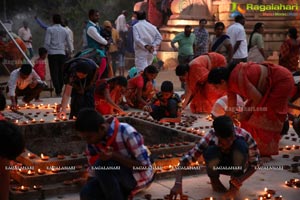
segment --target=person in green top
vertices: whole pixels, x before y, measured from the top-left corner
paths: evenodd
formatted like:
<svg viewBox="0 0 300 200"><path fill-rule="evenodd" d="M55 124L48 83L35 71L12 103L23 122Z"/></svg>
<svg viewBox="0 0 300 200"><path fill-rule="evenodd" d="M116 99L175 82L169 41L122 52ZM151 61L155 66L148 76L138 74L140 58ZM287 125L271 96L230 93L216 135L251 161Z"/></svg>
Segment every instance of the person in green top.
<svg viewBox="0 0 300 200"><path fill-rule="evenodd" d="M192 28L190 25L186 25L184 31L176 35L174 39L171 41L171 45L174 50L174 51L178 51L178 60L179 64L188 64L194 57L195 39L195 35L196 34L192 33ZM178 43L178 49L175 45L175 43Z"/></svg>

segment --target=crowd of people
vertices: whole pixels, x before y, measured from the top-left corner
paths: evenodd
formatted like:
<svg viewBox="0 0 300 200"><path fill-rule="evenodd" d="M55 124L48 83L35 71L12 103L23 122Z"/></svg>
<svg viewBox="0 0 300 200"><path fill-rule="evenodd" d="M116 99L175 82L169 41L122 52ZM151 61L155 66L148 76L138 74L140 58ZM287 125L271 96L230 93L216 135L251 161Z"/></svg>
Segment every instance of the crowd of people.
<svg viewBox="0 0 300 200"><path fill-rule="evenodd" d="M180 166L184 167L195 161L203 154L213 191L225 193L224 198L234 198L243 182L254 173L260 157L269 157L278 154L279 140L285 132L285 125L288 119L288 107L300 96L292 76L300 73L298 66L300 43L297 39L297 28L291 27L288 31L288 39L284 41L280 49L279 65L268 63L263 41L264 23L256 23L248 43L244 26L246 18L242 15L237 15L233 24L229 26L225 34L225 23L217 22L214 26L215 35L210 42L208 32L205 27L207 23L206 19L199 19L199 26L193 30L192 26L186 25L183 32L176 35L171 41L174 51L178 51L178 65L175 71L184 89L184 94L180 97L174 91L173 83L167 80L162 83L159 91L156 86L156 78L160 71L154 63L156 51L162 40L162 36L156 27L147 21L145 12L134 12L136 19L126 23L127 11L122 11L114 23L105 20L101 28L98 23L100 15L98 10L92 9L88 12L88 19L83 36L86 40L85 49L75 56L71 33L59 15L53 15L53 26L44 25L46 32L44 48L39 48L39 57L36 61L34 67L26 63L11 73L8 85L8 94L12 104L11 109L18 109L18 96L23 96L22 102L29 104L33 100L40 101L39 95L45 86L45 59L48 57L51 78L57 97L62 97L58 117L65 118L67 104L71 98L70 119L76 119L75 126L87 144L87 151L90 173L86 184L79 195L82 200L99 199L127 199L149 185L155 177L149 153L144 143L142 135L130 124L119 122L117 118L104 119L102 115L113 114L125 114L128 107L142 109L150 114L154 119L163 123L180 123L182 113L189 105L192 113L213 113L213 129L202 138L180 161ZM125 49L131 45L135 54L135 67L125 78ZM31 44L32 36L25 22L19 33L31 57L33 52ZM213 170L218 166L233 166L243 168L238 170L226 170L225 174L231 177L229 190L219 180L219 175L225 173L221 170ZM179 169L174 186L170 192L171 199L182 193L182 176ZM16 158L24 144L20 142L19 150L11 153L1 146L0 159L6 160ZM95 167L116 167L120 170L91 170ZM132 170L132 167L143 166L145 170ZM2 124L7 129L14 125ZM13 134L18 134L18 129L12 129ZM5 185L5 183L0 178L0 185ZM294 120L296 126L299 121Z"/></svg>

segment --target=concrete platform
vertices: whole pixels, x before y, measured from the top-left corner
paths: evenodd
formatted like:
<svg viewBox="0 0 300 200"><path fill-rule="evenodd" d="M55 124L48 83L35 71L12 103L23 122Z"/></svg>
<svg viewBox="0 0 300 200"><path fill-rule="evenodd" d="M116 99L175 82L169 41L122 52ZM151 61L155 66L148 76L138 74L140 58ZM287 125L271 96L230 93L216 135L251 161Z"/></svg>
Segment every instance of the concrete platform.
<svg viewBox="0 0 300 200"><path fill-rule="evenodd" d="M300 179L300 172L292 172L282 168L285 168L293 163L299 163L292 160L293 156L300 156L300 149L295 150L281 150L279 155L273 156L273 160L265 164L269 166L280 166L282 167L271 169L260 169L251 177L246 181L240 191L239 199L245 200L246 199L251 200L258 199L258 195L264 194L264 188L276 190L275 196L282 195L284 200L295 200L299 199L300 189L298 188L292 188L285 185L285 181L295 178ZM188 195L190 200L197 200L206 197L213 197L218 200L221 199L220 194L214 193L211 188L208 177L204 174L191 176L183 178L183 190L184 194ZM146 190L141 192L134 197L135 200L143 200L146 193L147 194L151 194L153 199L162 199L167 194L169 194L170 190L174 184L174 178L159 180L154 181L152 185ZM174 84L176 91L181 94L180 88L180 84L173 70L165 70L160 72L157 78L157 87L159 87L163 80L171 80ZM292 127L290 127L289 133L280 140L280 147L284 148L285 146L300 145L300 140L294 131ZM79 189L75 192L73 191L68 194L58 191L50 198L46 197L45 200L57 200L61 199L66 200L79 200ZM59 98L47 98L50 93L44 93L42 100L44 105L58 103L62 100ZM221 180L227 188L229 179L225 176L221 176ZM190 109L185 110L185 114L191 114ZM289 158L283 158L283 155L289 155ZM297 141L292 141L294 137ZM8 105L11 103L8 99ZM128 110L131 111L138 111L136 110ZM23 199L27 200L26 197Z"/></svg>
<svg viewBox="0 0 300 200"><path fill-rule="evenodd" d="M285 200L294 200L299 199L298 197L300 193L300 188L294 188L286 186L284 182L294 178L300 179L300 173L285 169L292 164L299 163L292 160L293 156L300 156L300 149L293 149L292 145L299 145L300 140L291 127L289 133L280 140L280 147L284 148L278 156L274 156L272 161L265 163L265 166L270 166L267 168L261 168L251 177L244 184L240 191L239 197L235 199L258 199L258 195L262 195L264 192L264 188L275 190L276 192L275 196L282 195ZM208 197L213 197L217 199L221 199L221 195L212 191L208 177L202 173L203 174L190 176L183 179L183 188L184 194L188 195L190 200L196 200ZM167 194L169 194L170 190L174 184L174 178L169 178L171 179L157 180L146 190L136 195L135 200L141 199L139 200L145 199L145 194L151 194L153 199L162 199ZM58 191L52 198L45 198L48 200L62 199L69 200L79 200L79 190L75 193L65 194ZM52 104L56 102L60 102L60 98L43 98L43 104ZM192 126L198 126L198 124L208 125L212 122L207 122L203 124L203 122L199 122L199 119L203 119L204 115L192 115L200 117ZM229 177L225 176L221 176L221 179L225 186L228 186ZM186 109L185 114L190 114L190 110ZM290 150L284 149L288 145L292 149ZM288 155L290 158L283 158L283 155ZM137 110L129 110L133 112Z"/></svg>

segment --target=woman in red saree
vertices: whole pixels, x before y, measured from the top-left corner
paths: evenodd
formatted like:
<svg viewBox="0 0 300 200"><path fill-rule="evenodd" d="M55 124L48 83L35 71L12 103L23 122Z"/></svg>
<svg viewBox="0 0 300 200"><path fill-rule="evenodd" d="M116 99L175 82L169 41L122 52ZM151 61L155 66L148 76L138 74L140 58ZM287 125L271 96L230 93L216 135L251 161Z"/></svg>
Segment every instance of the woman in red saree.
<svg viewBox="0 0 300 200"><path fill-rule="evenodd" d="M122 76L118 76L110 79L102 79L98 81L97 81L96 85L95 94L94 92L95 106L96 110L103 115L112 114L116 112L120 113L124 113L124 112L120 107L118 104L122 101L121 100L122 95L126 89L127 85L127 79Z"/></svg>
<svg viewBox="0 0 300 200"><path fill-rule="evenodd" d="M238 94L246 99L247 102L243 111L238 118L241 122L242 127L252 134L253 138L255 139L262 156L269 156L278 154L278 147L282 129L287 116L288 108L288 99L291 94L291 89L294 85L294 81L291 72L281 66L269 63L263 63L261 64L249 62L249 63L232 64L227 68L217 68L211 71L208 77L208 82L214 84L216 88L227 92L228 98L228 109L227 114L233 117L238 117L234 115L236 104L236 95Z"/></svg>
<svg viewBox="0 0 300 200"><path fill-rule="evenodd" d="M179 65L176 69L176 74L179 78L181 82L186 82L185 94L184 97L185 99L182 108L184 109L189 103L191 100L190 108L193 113L200 113L204 112L208 113L211 111L212 107L217 99L223 96L225 92L217 90L211 85L207 83L207 79L209 71L217 67L226 66L226 60L224 56L218 53L212 52L204 55L199 56L192 60L189 64L185 65Z"/></svg>
<svg viewBox="0 0 300 200"><path fill-rule="evenodd" d="M156 92L153 80L156 78L158 74L158 70L155 66L151 65L147 66L144 71L132 78L128 80L128 85L127 89L126 94L125 94L128 105L135 108L143 109L143 108L152 98L156 93Z"/></svg>

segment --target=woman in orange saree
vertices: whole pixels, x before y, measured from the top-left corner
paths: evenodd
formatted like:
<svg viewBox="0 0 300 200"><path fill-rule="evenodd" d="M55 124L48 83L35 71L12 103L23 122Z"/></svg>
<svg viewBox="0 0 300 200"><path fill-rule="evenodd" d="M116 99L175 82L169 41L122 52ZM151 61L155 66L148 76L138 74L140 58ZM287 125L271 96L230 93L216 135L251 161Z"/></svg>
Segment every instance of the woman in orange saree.
<svg viewBox="0 0 300 200"><path fill-rule="evenodd" d="M158 69L155 66L151 65L147 66L144 71L132 78L128 80L128 84L126 94L125 94L128 105L132 107L142 109L152 98L156 93L156 91L153 80L157 77L158 73Z"/></svg>
<svg viewBox="0 0 300 200"><path fill-rule="evenodd" d="M245 108L238 118L240 121L242 127L251 133L257 144L261 155L267 157L278 154L278 147L282 129L287 116L288 108L288 99L291 94L291 89L294 85L294 81L291 72L281 66L269 63L263 63L261 64L249 62L249 63L232 64L227 68L217 68L211 71L208 77L208 82L214 84L216 88L225 91L227 90L228 100L228 109L227 114L234 118L235 118L236 96L238 94L246 99L247 101Z"/></svg>
<svg viewBox="0 0 300 200"><path fill-rule="evenodd" d="M97 111L103 115L113 114L116 113L122 114L125 112L120 108L119 104L121 100L123 94L126 90L127 84L127 80L125 77L121 76L115 76L117 77L106 79L102 79L97 81L96 84L95 93L94 91L95 108Z"/></svg>
<svg viewBox="0 0 300 200"><path fill-rule="evenodd" d="M211 85L207 84L207 80L208 74L210 70L221 66L225 67L226 63L226 60L224 56L218 53L212 52L204 55L199 56L192 60L189 64L185 65L181 65L177 66L176 70L176 74L179 78L181 82L186 82L185 92L184 96L183 109L191 102L190 107L192 113L200 113L204 112L208 113L211 111L212 107L217 99L223 96L225 92L217 90Z"/></svg>

